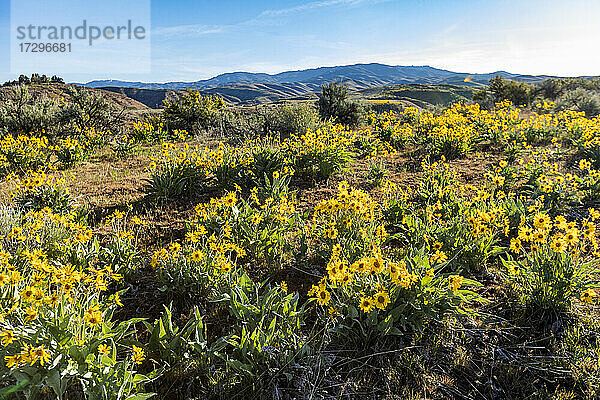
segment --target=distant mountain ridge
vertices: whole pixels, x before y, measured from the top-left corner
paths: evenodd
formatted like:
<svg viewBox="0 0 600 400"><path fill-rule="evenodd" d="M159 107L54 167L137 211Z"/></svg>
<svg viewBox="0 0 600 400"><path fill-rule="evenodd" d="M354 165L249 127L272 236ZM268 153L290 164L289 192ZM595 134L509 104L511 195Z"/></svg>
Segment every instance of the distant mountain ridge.
<svg viewBox="0 0 600 400"><path fill-rule="evenodd" d="M446 85L473 88L487 84L492 77L498 75L508 78L531 83L540 82L551 77L546 75L535 76L514 74L504 71L499 71L487 74L477 74L459 73L428 66L393 66L375 63L329 67L324 67L295 71L288 71L276 74L239 72L225 73L209 79L192 82L179 82L157 83L131 82L116 80L96 80L82 85L89 87L102 89L123 94L143 103L152 108L161 108L163 100L177 95L179 91L187 89L198 89L204 94L218 94L232 104L259 104L282 100L301 100L314 99L323 84L335 81L340 81L348 85L354 91L359 91L395 85ZM412 88L410 92L423 91L417 96L431 96L431 88L419 89Z"/></svg>
<svg viewBox="0 0 600 400"><path fill-rule="evenodd" d="M359 90L383 85L416 83L421 84L443 84L477 86L488 83L489 79L497 75L501 75L506 78L529 82L538 82L551 77L544 75L536 76L515 74L503 71L484 74L477 74L459 73L427 66L393 66L376 63L328 67L324 67L294 71L288 71L276 74L241 72L224 73L209 79L192 82L172 82L162 83L140 82L132 82L116 80L95 80L82 85L95 88L108 87L117 87L147 89L166 89L177 90L193 88L203 90L213 89L229 86L263 84L278 85L303 84L310 88L334 81L341 81L347 84L353 89Z"/></svg>

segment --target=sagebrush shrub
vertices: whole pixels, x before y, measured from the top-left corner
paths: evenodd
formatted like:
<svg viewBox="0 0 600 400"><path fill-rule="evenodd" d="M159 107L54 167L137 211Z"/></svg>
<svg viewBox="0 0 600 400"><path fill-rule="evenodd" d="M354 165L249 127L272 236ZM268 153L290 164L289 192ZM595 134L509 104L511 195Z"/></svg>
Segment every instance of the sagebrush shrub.
<svg viewBox="0 0 600 400"><path fill-rule="evenodd" d="M46 97L34 98L27 86L23 85L13 86L4 96L0 108L0 126L6 129L9 133L26 135L35 134L40 135L43 133L54 136L57 132L59 107L59 102Z"/></svg>
<svg viewBox="0 0 600 400"><path fill-rule="evenodd" d="M302 134L309 130L317 130L321 124L317 110L313 107L307 104L300 104L296 105L280 105L267 112L265 116L266 131L277 132L284 138L294 134Z"/></svg>
<svg viewBox="0 0 600 400"><path fill-rule="evenodd" d="M557 103L559 109L569 109L581 112L584 112L587 117L593 117L600 114L600 94L596 91L587 90L583 88L577 88L571 91L567 91L558 98Z"/></svg>
<svg viewBox="0 0 600 400"><path fill-rule="evenodd" d="M184 130L193 134L208 129L217 125L220 120L220 114L226 105L222 97L215 95L203 95L197 90L188 90L179 97L175 99L168 99L163 102L163 112L162 116L169 131L180 130Z"/></svg>
<svg viewBox="0 0 600 400"><path fill-rule="evenodd" d="M317 104L321 118L326 121L330 119L338 123L354 128L358 126L364 119L366 111L363 105L355 101L349 99L349 87L335 82L330 83L322 86Z"/></svg>

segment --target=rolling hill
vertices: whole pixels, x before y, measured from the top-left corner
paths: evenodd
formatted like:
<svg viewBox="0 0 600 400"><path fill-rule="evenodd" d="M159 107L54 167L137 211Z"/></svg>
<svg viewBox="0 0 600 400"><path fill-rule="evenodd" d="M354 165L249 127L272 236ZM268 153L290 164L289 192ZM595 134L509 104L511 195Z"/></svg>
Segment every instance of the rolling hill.
<svg viewBox="0 0 600 400"><path fill-rule="evenodd" d="M313 99L322 85L336 80L346 84L354 91L362 91L375 88L390 87L394 85L413 85L408 94L407 87L402 88L404 96L425 104L446 104L448 99L470 97L470 91L457 94L457 89L450 86L459 86L463 88L474 88L487 84L492 77L500 75L506 78L530 83L541 82L551 76L542 76L522 75L501 71L485 74L475 74L459 73L427 66L392 66L373 63L290 71L274 74L241 72L225 73L209 79L192 82L175 82L159 83L131 82L115 80L95 80L82 85L92 88L98 88L117 93L123 94L152 108L159 108L166 97L177 95L178 90L197 89L206 94L219 94L232 104L259 104L288 99ZM441 92L436 93L433 86L446 85L440 88ZM385 95L390 96L390 90L399 90L398 86L394 89L387 89ZM419 89L418 85L431 85Z"/></svg>
<svg viewBox="0 0 600 400"><path fill-rule="evenodd" d="M490 78L496 75L500 75L506 78L530 82L537 82L545 79L550 76L536 76L515 74L503 71L499 71L487 74L477 74L459 73L427 66L392 66L375 63L330 67L325 67L295 71L290 71L274 74L240 72L226 73L209 79L192 82L178 82L156 83L132 82L113 80L96 80L83 84L89 87L123 87L145 89L186 89L193 88L203 90L219 88L224 86L262 84L268 85L295 84L303 84L308 86L319 85L334 81L341 81L347 83L351 88L359 90L377 86L414 83L425 84L460 84L470 86L479 86L488 82ZM468 76L470 81L464 82Z"/></svg>
<svg viewBox="0 0 600 400"><path fill-rule="evenodd" d="M106 100L118 109L133 110L147 110L148 106L142 102L137 100L133 97L122 93L95 88L86 88L84 89L94 94L99 94L105 97ZM70 85L61 83L54 83L50 84L31 84L26 86L33 98L46 98L58 100L71 101L71 95L68 89ZM13 95L11 86L4 86L0 88L0 99L8 98Z"/></svg>
<svg viewBox="0 0 600 400"><path fill-rule="evenodd" d="M415 105L421 107L425 107L429 105L446 105L471 98L474 88L465 86L453 85L404 84L400 85L389 85L361 90L357 92L360 97L373 104L387 101L400 102L410 105Z"/></svg>
<svg viewBox="0 0 600 400"><path fill-rule="evenodd" d="M228 102L232 104L260 104L272 102L284 99L292 100L295 99L307 99L316 98L316 92L321 89L319 85L310 85L298 83L287 83L283 84L233 84L215 88L205 89L201 89L202 94L217 94L221 96ZM155 89L133 88L111 86L96 88L106 91L123 94L151 108L161 108L163 100L176 96L183 91L180 89Z"/></svg>

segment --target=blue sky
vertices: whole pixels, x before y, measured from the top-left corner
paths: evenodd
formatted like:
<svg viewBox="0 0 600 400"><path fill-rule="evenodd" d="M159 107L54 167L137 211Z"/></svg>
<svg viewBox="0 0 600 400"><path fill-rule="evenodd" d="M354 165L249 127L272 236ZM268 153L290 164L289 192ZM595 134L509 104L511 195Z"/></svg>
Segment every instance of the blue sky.
<svg viewBox="0 0 600 400"><path fill-rule="evenodd" d="M242 71L276 73L281 71L364 62L378 62L395 65L430 65L455 71L472 73L505 70L517 73L567 75L600 75L600 59L597 42L600 38L600 27L595 20L600 13L600 1L594 0L521 0L488 1L484 0L295 0L171 1L153 0L151 4L152 42L152 72L147 74L105 74L99 73L63 74L68 81L84 81L103 78L149 81L195 80L208 78L223 72ZM10 0L0 0L0 49L7 57L0 57L0 81L15 77L9 71ZM36 71L50 74L61 71Z"/></svg>

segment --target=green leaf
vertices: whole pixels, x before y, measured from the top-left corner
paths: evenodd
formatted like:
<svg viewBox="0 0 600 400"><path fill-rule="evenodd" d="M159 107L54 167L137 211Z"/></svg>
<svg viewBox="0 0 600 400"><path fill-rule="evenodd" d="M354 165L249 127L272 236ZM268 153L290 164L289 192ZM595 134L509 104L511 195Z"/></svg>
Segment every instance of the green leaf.
<svg viewBox="0 0 600 400"><path fill-rule="evenodd" d="M125 400L145 400L153 397L157 394L153 393L149 393L143 394L138 393L138 394L131 395L125 398Z"/></svg>
<svg viewBox="0 0 600 400"><path fill-rule="evenodd" d="M146 375L140 374L135 374L132 381L134 384L146 382L150 380Z"/></svg>
<svg viewBox="0 0 600 400"><path fill-rule="evenodd" d="M351 305L347 308L348 317L353 319L358 317L358 311L355 306Z"/></svg>

